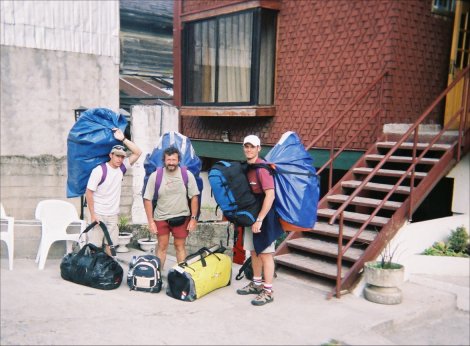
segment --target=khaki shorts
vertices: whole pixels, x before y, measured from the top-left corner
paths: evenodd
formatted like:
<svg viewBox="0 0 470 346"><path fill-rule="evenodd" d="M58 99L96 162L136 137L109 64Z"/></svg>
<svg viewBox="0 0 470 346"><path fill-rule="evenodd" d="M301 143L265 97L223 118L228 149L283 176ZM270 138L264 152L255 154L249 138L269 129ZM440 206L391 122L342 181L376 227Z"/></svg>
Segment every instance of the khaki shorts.
<svg viewBox="0 0 470 346"><path fill-rule="evenodd" d="M119 234L118 223L118 215L106 216L97 214L98 218L99 218L100 222L104 222L107 228L114 246L118 246L118 238ZM109 244L108 243L102 229L100 225L96 225L94 228L87 232L88 237L87 238L88 243L92 243L96 246L101 247L104 240L104 244ZM91 219L88 213L88 220L91 224Z"/></svg>
<svg viewBox="0 0 470 346"><path fill-rule="evenodd" d="M244 234L244 250L249 251L255 251L254 245L253 242L253 231L252 233L251 227L245 227ZM275 241L273 241L266 249L261 252L262 253L274 253L275 251Z"/></svg>

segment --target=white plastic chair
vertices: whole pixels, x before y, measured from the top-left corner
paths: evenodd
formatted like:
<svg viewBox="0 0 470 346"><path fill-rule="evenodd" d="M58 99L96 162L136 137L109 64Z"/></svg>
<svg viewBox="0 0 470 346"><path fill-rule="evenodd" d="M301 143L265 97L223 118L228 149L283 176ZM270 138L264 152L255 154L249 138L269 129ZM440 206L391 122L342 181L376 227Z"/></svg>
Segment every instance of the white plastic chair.
<svg viewBox="0 0 470 346"><path fill-rule="evenodd" d="M75 207L72 203L60 200L44 200L39 202L36 208L35 215L36 219L41 220L41 239L36 259L36 263L39 263L39 268L40 270L44 269L50 246L55 242L61 240L66 240L66 245L67 253L72 252L72 242L78 242L80 246L79 238L86 225L85 221L79 219L78 214ZM76 222L80 223L80 233L67 233L66 231L68 227L72 222Z"/></svg>
<svg viewBox="0 0 470 346"><path fill-rule="evenodd" d="M7 246L9 259L9 270L13 270L14 247L14 217L7 216L4 209L3 204L0 203L0 217L2 224L6 221L7 223L7 231L0 231L0 240L5 242Z"/></svg>

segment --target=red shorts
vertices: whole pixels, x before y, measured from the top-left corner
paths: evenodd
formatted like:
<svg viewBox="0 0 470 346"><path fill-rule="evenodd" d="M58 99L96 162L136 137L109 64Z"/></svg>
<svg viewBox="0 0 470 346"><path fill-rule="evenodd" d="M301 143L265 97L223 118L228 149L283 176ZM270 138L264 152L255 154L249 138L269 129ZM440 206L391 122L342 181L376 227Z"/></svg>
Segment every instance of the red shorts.
<svg viewBox="0 0 470 346"><path fill-rule="evenodd" d="M155 223L157 227L158 233L158 235L167 235L172 232L174 238L180 238L184 239L188 236L189 232L187 229L190 219L189 215L186 220L182 225L178 226L170 226L167 221L160 221L154 220Z"/></svg>

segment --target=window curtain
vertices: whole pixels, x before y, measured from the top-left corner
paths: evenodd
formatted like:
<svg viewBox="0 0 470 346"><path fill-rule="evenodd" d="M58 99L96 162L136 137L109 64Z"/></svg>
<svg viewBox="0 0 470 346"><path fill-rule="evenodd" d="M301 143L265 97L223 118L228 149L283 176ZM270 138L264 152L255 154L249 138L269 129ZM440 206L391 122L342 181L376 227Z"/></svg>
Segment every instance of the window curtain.
<svg viewBox="0 0 470 346"><path fill-rule="evenodd" d="M216 20L211 20L193 24L189 31L189 38L190 42L189 47L189 73L188 77L190 81L189 85L191 89L188 92L188 100L191 102L215 102L216 53L216 49L215 45L216 41Z"/></svg>
<svg viewBox="0 0 470 346"><path fill-rule="evenodd" d="M259 75L259 100L258 104L263 105L271 105L274 101L274 78L276 31L276 17L265 12L263 12L261 22L261 43L260 52Z"/></svg>
<svg viewBox="0 0 470 346"><path fill-rule="evenodd" d="M219 36L218 47L218 102L250 102L250 77L251 73L253 17L253 13L244 13L233 16L226 17L219 19L219 25L218 32Z"/></svg>

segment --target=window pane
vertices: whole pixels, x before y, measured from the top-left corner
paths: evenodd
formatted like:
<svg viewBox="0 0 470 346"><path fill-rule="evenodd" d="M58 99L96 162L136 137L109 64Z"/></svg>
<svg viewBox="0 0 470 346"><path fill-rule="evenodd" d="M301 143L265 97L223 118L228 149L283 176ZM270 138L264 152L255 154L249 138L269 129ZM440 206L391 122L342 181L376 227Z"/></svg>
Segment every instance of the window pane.
<svg viewBox="0 0 470 346"><path fill-rule="evenodd" d="M276 18L273 12L267 11L263 11L261 15L261 39L259 73L259 100L258 104L263 105L270 105L274 103L274 78L276 29Z"/></svg>
<svg viewBox="0 0 470 346"><path fill-rule="evenodd" d="M214 19L209 21L201 22L190 25L188 39L189 39L188 74L188 93L187 98L188 102L215 102L215 75L216 61L215 40L216 23Z"/></svg>
<svg viewBox="0 0 470 346"><path fill-rule="evenodd" d="M250 102L250 89L252 32L253 15L251 12L222 18L219 21L219 43L218 47L219 51L218 88L218 102Z"/></svg>

